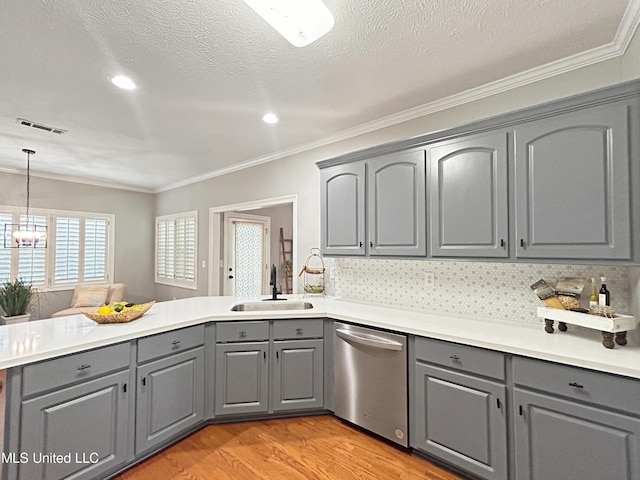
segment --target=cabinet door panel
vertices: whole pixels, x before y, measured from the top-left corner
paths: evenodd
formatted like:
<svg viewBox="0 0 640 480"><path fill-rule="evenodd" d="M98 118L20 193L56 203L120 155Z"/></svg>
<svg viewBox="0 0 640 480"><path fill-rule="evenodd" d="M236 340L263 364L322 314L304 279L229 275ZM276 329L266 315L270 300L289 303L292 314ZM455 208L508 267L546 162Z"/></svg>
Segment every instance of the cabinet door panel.
<svg viewBox="0 0 640 480"><path fill-rule="evenodd" d="M631 254L630 217L628 109L624 102L568 113L518 126L515 132L516 222L517 256L521 258L568 258L629 259Z"/></svg>
<svg viewBox="0 0 640 480"><path fill-rule="evenodd" d="M267 358L268 342L249 342L248 343L226 344L217 344L216 349L216 415L264 412L268 410L268 369Z"/></svg>
<svg viewBox="0 0 640 480"><path fill-rule="evenodd" d="M494 382L424 364L417 363L415 373L415 421L412 427L412 446L425 451L483 478L490 479L507 479L505 389L504 385Z"/></svg>
<svg viewBox="0 0 640 480"><path fill-rule="evenodd" d="M639 453L640 420L633 418L559 399L516 389L514 391L514 414L516 453L516 480L546 480L552 478L567 480L638 480L640 476Z"/></svg>
<svg viewBox="0 0 640 480"><path fill-rule="evenodd" d="M24 480L39 479L49 480L66 478L81 479L97 478L102 474L117 467L127 459L128 394L123 387L129 380L129 372L125 371L64 389L23 402L21 418L20 451L28 454L29 462L19 465L19 478ZM63 460L59 462L45 461L49 454L63 455Z"/></svg>
<svg viewBox="0 0 640 480"><path fill-rule="evenodd" d="M369 208L369 255L388 255L421 256L426 255L425 168L425 152L420 150L389 155L369 160L368 202Z"/></svg>
<svg viewBox="0 0 640 480"><path fill-rule="evenodd" d="M508 250L506 244L508 236L507 181L507 133L481 135L472 138L446 142L430 149L430 212L431 252L433 256L449 256L508 257Z"/></svg>
<svg viewBox="0 0 640 480"><path fill-rule="evenodd" d="M322 233L321 246L323 254L330 255L364 255L365 229L365 181L366 167L364 162L354 163L355 164L342 165L321 170L321 221Z"/></svg>
<svg viewBox="0 0 640 480"><path fill-rule="evenodd" d="M324 402L323 393L324 378L323 373L323 340L308 340L302 341L274 342L274 355L271 359L274 363L274 379L272 387L273 395L273 407L274 411L280 410L310 408L321 408Z"/></svg>
<svg viewBox="0 0 640 480"><path fill-rule="evenodd" d="M138 390L136 424L136 452L141 453L194 425L204 418L204 351L203 347L178 354L138 367Z"/></svg>

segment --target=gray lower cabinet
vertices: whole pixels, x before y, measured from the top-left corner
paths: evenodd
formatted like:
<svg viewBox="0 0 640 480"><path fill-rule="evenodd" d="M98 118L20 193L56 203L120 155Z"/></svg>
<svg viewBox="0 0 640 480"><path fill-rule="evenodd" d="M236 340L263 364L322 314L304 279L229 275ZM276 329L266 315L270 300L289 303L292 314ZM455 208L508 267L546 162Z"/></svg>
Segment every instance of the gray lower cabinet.
<svg viewBox="0 0 640 480"><path fill-rule="evenodd" d="M503 354L429 339L416 338L415 349L416 357L410 425L410 442L411 446L482 478L494 480L504 480L508 479L506 389L504 381L504 359Z"/></svg>
<svg viewBox="0 0 640 480"><path fill-rule="evenodd" d="M607 259L626 260L631 259L630 205L630 152L629 129L632 112L630 101L620 101L554 116L523 124L515 128L515 212L516 257L523 258Z"/></svg>
<svg viewBox="0 0 640 480"><path fill-rule="evenodd" d="M302 340L274 341L272 350L273 382L271 387L272 395L272 405L274 411L305 409L308 408L322 408L324 404L324 360L323 353L324 343L322 339L314 339L312 340Z"/></svg>
<svg viewBox="0 0 640 480"><path fill-rule="evenodd" d="M574 480L640 480L640 419L569 401L515 388L514 399L517 410L514 415L516 454L516 480L547 480L551 479Z"/></svg>
<svg viewBox="0 0 640 480"><path fill-rule="evenodd" d="M204 326L200 325L140 339L138 343L136 434L136 455L141 454L158 446L201 422L204 418L204 346L198 346L204 344Z"/></svg>
<svg viewBox="0 0 640 480"><path fill-rule="evenodd" d="M216 394L215 415L241 414L268 412L268 352L269 344L266 340L261 342L248 342L221 344L216 345Z"/></svg>
<svg viewBox="0 0 640 480"><path fill-rule="evenodd" d="M365 255L365 211L366 167L364 162L360 162L323 169L320 173L321 181L321 252L326 255Z"/></svg>
<svg viewBox="0 0 640 480"><path fill-rule="evenodd" d="M320 319L292 319L285 320L221 323L217 325L216 340L216 350L215 415L245 414L290 411L306 409L321 409L324 405L324 321Z"/></svg>
<svg viewBox="0 0 640 480"><path fill-rule="evenodd" d="M22 402L20 430L20 453L27 455L26 461L20 464L18 478L25 480L40 479L44 480L101 478L103 474L125 463L127 459L127 428L129 421L129 369L48 393Z"/></svg>
<svg viewBox="0 0 640 480"><path fill-rule="evenodd" d="M431 255L435 257L508 257L508 221L507 132L499 132L476 135L434 144L429 148L429 233Z"/></svg>
<svg viewBox="0 0 640 480"><path fill-rule="evenodd" d="M515 384L513 398L513 411L516 480L636 480L640 478L640 380L633 379L522 357L513 357L513 380Z"/></svg>

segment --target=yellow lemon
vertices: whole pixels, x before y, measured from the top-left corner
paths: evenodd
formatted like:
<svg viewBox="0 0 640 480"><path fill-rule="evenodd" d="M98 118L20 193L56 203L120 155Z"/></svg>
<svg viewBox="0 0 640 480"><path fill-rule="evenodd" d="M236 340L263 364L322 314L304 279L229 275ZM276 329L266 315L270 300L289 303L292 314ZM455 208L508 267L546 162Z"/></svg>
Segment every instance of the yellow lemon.
<svg viewBox="0 0 640 480"><path fill-rule="evenodd" d="M112 313L112 311L110 307L108 306L103 306L99 309L98 313L102 315L106 315Z"/></svg>

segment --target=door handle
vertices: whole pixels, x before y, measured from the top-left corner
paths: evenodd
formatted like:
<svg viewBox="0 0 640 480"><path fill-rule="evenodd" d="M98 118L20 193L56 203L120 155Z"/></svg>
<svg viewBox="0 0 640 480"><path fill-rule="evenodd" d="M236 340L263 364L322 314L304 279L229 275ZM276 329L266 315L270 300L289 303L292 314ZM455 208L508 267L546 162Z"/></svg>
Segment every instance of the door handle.
<svg viewBox="0 0 640 480"><path fill-rule="evenodd" d="M399 342L368 334L359 334L342 329L336 329L336 335L344 340L372 347L389 350L400 351L403 349L403 344Z"/></svg>
<svg viewBox="0 0 640 480"><path fill-rule="evenodd" d="M229 279L233 279L234 278L233 275L229 275L228 278Z"/></svg>

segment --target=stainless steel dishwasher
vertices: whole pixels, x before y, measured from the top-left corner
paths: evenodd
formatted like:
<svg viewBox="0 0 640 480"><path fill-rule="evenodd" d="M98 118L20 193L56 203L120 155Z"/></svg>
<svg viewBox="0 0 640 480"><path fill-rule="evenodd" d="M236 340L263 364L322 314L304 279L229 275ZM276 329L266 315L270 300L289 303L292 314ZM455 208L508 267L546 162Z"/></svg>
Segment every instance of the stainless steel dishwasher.
<svg viewBox="0 0 640 480"><path fill-rule="evenodd" d="M337 322L334 325L334 381L335 415L403 446L408 448L407 365L407 340L405 335L396 334Z"/></svg>

